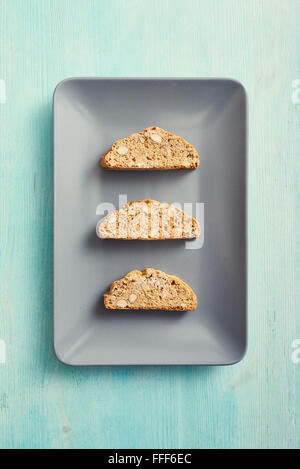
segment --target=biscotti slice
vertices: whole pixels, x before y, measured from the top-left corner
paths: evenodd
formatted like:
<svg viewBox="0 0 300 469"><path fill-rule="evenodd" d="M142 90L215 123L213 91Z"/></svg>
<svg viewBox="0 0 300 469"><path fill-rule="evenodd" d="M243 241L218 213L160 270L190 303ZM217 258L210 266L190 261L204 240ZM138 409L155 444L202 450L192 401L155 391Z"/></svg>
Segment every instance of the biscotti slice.
<svg viewBox="0 0 300 469"><path fill-rule="evenodd" d="M126 204L119 210L114 210L108 213L104 220L97 225L97 236L104 239L124 239L128 240L139 239L144 240L179 239L188 239L197 238L200 234L200 227L196 219L188 215L182 210L173 205L149 199L130 202Z"/></svg>
<svg viewBox="0 0 300 469"><path fill-rule="evenodd" d="M194 147L181 137L177 136L158 127L149 127L137 133L135 133L126 138L114 142L110 150L103 155L100 161L100 165L105 169L116 170L164 170L187 169L194 169L198 167L199 163L199 157Z"/></svg>
<svg viewBox="0 0 300 469"><path fill-rule="evenodd" d="M147 268L142 271L136 270L130 272L123 278L112 283L109 291L104 294L104 304L107 309L146 309L184 311L191 310L195 310L197 306L197 297L191 288L179 278L158 270L151 268Z"/></svg>

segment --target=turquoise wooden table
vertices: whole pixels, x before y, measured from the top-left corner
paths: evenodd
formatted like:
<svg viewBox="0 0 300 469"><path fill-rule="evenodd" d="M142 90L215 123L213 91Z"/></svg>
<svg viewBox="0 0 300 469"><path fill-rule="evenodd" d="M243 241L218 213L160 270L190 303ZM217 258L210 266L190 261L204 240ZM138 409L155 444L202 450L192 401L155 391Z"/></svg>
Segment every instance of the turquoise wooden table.
<svg viewBox="0 0 300 469"><path fill-rule="evenodd" d="M0 0L0 233L0 448L209 448L300 447L300 340L299 300L300 260L299 239L300 175L300 0ZM249 343L247 355L239 365L222 368L181 367L70 368L59 363L53 354L51 338L52 292L52 93L59 80L72 76L142 76L230 77L240 80L247 89L249 102Z"/></svg>

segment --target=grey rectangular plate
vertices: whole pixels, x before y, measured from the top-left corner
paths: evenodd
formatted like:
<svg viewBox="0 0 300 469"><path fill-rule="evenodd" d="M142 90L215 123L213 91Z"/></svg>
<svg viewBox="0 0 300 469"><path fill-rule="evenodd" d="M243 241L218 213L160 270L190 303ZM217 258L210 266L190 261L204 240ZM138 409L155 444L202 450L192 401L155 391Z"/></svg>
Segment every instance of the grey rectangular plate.
<svg viewBox="0 0 300 469"><path fill-rule="evenodd" d="M127 79L73 78L62 81L54 92L54 349L59 360L70 365L221 365L237 363L244 356L247 341L246 214L247 107L245 90L239 82L227 79ZM191 203L194 211L197 203L204 203L204 218L200 220L203 240L188 241L127 241L101 240L96 237L95 228L102 212L114 206L118 208L119 194L127 194L128 201L150 198L165 202ZM133 171L123 172L105 171L99 167L99 157L117 140L153 124L185 138L196 148L200 156L200 167L193 171ZM131 270L153 267L178 276L190 285L198 296L197 311L183 312L141 311L107 311L103 304L103 294L114 280L119 279Z"/></svg>

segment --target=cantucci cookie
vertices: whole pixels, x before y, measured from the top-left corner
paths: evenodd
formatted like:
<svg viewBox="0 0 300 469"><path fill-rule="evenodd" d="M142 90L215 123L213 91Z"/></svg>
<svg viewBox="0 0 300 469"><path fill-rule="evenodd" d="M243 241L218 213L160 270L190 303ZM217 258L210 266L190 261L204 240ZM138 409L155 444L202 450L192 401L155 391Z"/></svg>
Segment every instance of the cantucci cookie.
<svg viewBox="0 0 300 469"><path fill-rule="evenodd" d="M145 199L145 200L129 202L120 209L111 211L97 227L97 236L104 239L124 239L131 240L136 239L147 240L170 239L188 239L197 238L200 234L200 227L196 219L188 215L182 210L170 204L165 203L161 203L155 200Z"/></svg>
<svg viewBox="0 0 300 469"><path fill-rule="evenodd" d="M158 127L150 127L137 133L135 133L126 138L114 142L110 150L105 153L100 160L100 164L104 169L119 170L161 170L184 169L194 169L198 167L199 163L199 157L194 147L181 137L177 136Z"/></svg>
<svg viewBox="0 0 300 469"><path fill-rule="evenodd" d="M152 268L147 268L142 271L136 270L130 272L123 278L112 283L109 291L104 294L104 304L107 309L147 309L180 311L195 310L197 306L197 297L191 288L179 278Z"/></svg>

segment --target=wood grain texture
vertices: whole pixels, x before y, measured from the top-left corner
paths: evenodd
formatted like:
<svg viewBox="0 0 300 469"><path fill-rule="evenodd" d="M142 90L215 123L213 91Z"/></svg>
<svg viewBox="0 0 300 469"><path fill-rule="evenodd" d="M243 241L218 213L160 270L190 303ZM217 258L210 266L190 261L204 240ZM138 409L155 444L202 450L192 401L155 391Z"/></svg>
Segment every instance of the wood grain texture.
<svg viewBox="0 0 300 469"><path fill-rule="evenodd" d="M291 101L291 82L300 76L300 1L294 0L0 0L0 79L6 83L6 103L0 103L0 149L1 155L0 194L0 339L5 340L7 348L7 364L0 364L0 448L203 448L300 447L300 366L291 362L291 342L300 335L299 302L300 258L299 238L300 178L300 105ZM73 76L154 76L231 77L240 80L246 87L249 98L249 343L247 356L239 365L223 368L172 367L110 368L71 368L61 365L53 355L51 340L52 288L52 153L51 100L54 87L60 80Z"/></svg>

